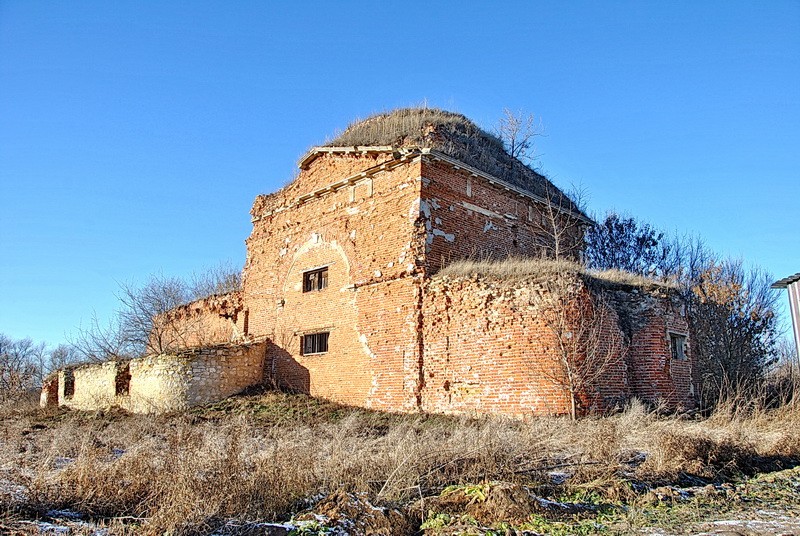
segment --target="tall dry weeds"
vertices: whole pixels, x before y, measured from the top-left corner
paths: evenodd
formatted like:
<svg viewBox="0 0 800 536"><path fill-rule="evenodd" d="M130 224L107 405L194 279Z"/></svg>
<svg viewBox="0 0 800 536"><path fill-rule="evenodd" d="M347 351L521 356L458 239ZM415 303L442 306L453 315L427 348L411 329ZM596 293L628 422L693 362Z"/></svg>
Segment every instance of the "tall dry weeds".
<svg viewBox="0 0 800 536"><path fill-rule="evenodd" d="M331 406L327 413L319 409L313 418L292 417L275 424L276 407L312 407L305 397L274 394L249 401L249 414L234 410L159 417L57 413L45 418L35 415L4 421L0 442L0 479L27 487L24 500L0 492L0 509L23 505L33 509L66 508L93 516L138 518L140 533L192 534L206 531L229 518L244 520L284 520L305 507L311 499L338 491L363 492L376 503L403 505L438 493L449 485L500 481L525 485L545 495L576 491L591 491L616 498L630 492L629 479L658 483L688 475L712 479L759 469L758 464L800 456L800 411L788 409L736 417L716 416L703 421L661 416L635 403L618 416L570 421L564 418L540 418L526 423L495 418L470 419L417 415L389 415ZM553 472L568 476L564 485L554 483ZM268 418L261 417L258 408L269 409Z"/></svg>

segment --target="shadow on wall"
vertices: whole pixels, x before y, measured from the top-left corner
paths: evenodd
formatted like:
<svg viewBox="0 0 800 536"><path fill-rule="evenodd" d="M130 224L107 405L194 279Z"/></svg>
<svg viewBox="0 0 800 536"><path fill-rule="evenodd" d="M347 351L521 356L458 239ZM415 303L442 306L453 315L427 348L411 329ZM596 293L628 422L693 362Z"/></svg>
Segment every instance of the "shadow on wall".
<svg viewBox="0 0 800 536"><path fill-rule="evenodd" d="M271 341L267 343L264 375L265 383L274 387L288 390L294 392L305 394L310 394L310 374L308 369L299 363L284 349L276 345Z"/></svg>

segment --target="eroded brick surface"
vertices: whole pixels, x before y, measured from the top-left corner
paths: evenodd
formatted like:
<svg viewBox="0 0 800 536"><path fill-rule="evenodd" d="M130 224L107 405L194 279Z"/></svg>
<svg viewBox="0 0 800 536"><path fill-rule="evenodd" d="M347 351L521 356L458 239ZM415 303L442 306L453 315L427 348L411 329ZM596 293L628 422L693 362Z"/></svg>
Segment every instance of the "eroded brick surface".
<svg viewBox="0 0 800 536"><path fill-rule="evenodd" d="M187 304L166 316L185 332L183 347L260 342L264 358L257 373L255 362L240 367L227 355L200 354L192 363L153 356L130 363L130 401L144 388L167 408L187 406L261 381L349 404L393 411L425 411L459 413L496 413L519 417L568 412L571 399L557 380L557 341L540 313L552 289L541 282L435 277L438 270L457 259L540 255L554 246L554 237L546 231L547 206L536 196L424 150L354 151L326 151L307 161L296 180L276 193L256 197L251 213L253 228L248 239L242 291ZM610 409L633 395L683 408L692 406L690 350L685 361L671 359L669 333L687 334L686 318L671 297L617 288L603 308L600 343L611 357L595 387L578 393L582 411ZM93 398L120 402L120 394L112 393L115 374L102 368L93 369ZM569 232L558 237L562 253L578 253L584 216L567 214ZM581 296L571 315L576 330L596 291L577 282ZM76 369L71 406L91 405L82 396L90 374ZM324 271L325 284L305 285L306 274ZM322 344L321 333L327 347L304 345L304 340ZM59 377L59 391L70 381ZM48 390L42 403L53 398Z"/></svg>

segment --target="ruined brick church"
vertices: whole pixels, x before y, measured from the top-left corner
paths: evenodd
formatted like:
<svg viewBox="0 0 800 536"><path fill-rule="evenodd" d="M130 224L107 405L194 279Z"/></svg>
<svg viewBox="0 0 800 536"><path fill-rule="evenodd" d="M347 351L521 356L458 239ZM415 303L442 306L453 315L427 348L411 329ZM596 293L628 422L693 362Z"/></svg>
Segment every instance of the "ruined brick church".
<svg viewBox="0 0 800 536"><path fill-rule="evenodd" d="M42 402L88 409L114 404L136 411L163 411L221 399L254 384L265 383L352 405L384 410L524 416L567 413L574 402L581 412L610 409L633 397L675 408L693 407L692 361L685 308L670 287L647 283L609 281L580 269L509 274L502 270L503 262L554 255L580 260L584 227L592 223L554 184L504 151L502 142L459 114L427 109L406 109L377 115L354 124L329 144L311 149L299 162L300 173L292 183L277 192L255 197L241 291L188 303L159 319L184 332L178 352L62 370L43 387ZM563 342L581 340L586 309L579 304L556 330L546 310L553 278L567 279L595 315L592 352L603 354L602 364L592 364L586 344L576 347L575 363L596 367L591 380L572 386L564 382ZM450 269L466 259L482 259L470 268Z"/></svg>

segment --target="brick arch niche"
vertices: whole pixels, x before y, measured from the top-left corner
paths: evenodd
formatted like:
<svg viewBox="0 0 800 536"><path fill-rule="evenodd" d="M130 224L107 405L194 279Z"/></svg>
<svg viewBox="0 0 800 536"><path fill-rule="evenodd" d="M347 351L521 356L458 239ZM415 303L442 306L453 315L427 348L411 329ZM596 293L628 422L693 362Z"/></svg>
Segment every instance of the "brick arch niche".
<svg viewBox="0 0 800 536"><path fill-rule="evenodd" d="M372 360L359 337L356 289L351 276L351 264L345 251L335 240L327 242L321 235L313 234L310 240L301 246L293 256L278 300L274 333L273 377L277 378L284 387L349 404L365 405L372 381Z"/></svg>

